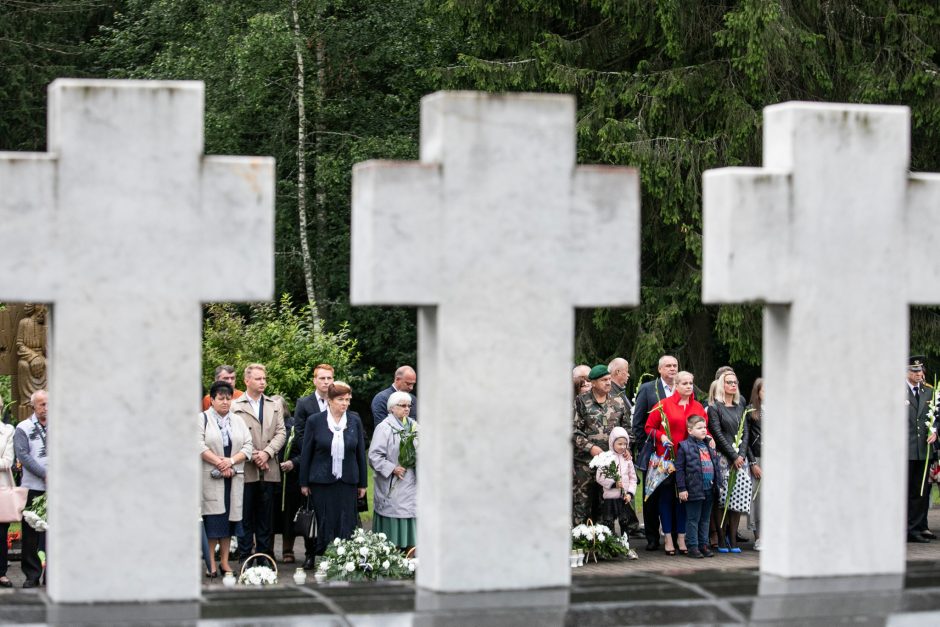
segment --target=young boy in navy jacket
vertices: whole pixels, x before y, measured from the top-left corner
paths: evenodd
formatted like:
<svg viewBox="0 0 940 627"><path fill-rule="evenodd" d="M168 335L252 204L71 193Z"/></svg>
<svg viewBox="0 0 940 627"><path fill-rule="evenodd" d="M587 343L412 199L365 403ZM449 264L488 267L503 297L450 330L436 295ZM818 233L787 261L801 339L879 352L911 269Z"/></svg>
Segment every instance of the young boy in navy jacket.
<svg viewBox="0 0 940 627"><path fill-rule="evenodd" d="M710 439L704 417L693 415L687 419L687 429L690 437L679 443L676 455L676 477L679 500L686 503L688 557L693 558L714 557L708 545L709 520L712 509L714 488L717 484L720 471L716 451L707 444Z"/></svg>

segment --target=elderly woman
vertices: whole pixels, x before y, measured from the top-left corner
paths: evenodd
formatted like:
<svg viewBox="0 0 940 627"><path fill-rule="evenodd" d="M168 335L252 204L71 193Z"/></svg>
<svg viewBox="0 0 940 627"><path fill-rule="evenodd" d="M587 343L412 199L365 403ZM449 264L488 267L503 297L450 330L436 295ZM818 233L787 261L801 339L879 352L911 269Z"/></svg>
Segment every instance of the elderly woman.
<svg viewBox="0 0 940 627"><path fill-rule="evenodd" d="M674 471L675 452L679 443L688 437L687 420L692 415L705 416L705 409L694 397L694 379L691 373L683 371L676 374L674 391L671 396L657 403L649 413L645 429L650 438L656 442L656 455L651 459L646 481L647 493L659 492L659 512L664 537L664 546L666 555L677 555L672 536L675 532L679 553L688 554L685 543L686 521L685 503L678 501ZM666 463L659 464L660 459Z"/></svg>
<svg viewBox="0 0 940 627"><path fill-rule="evenodd" d="M375 471L374 488L374 506L373 531L385 533L389 541L406 550L416 544L416 475L414 468L406 468L399 464L399 455L402 436L410 432L415 426L409 416L412 401L409 393L397 391L390 396L387 403L388 416L376 427L369 452L369 463Z"/></svg>
<svg viewBox="0 0 940 627"><path fill-rule="evenodd" d="M14 447L13 443L15 428L11 425L0 422L0 487L6 487L11 488L16 487L12 475L12 469L14 462ZM11 588L12 584L6 574L8 566L8 554L7 537L10 522L0 523L0 587ZM2 406L2 399L0 399L0 406Z"/></svg>
<svg viewBox="0 0 940 627"><path fill-rule="evenodd" d="M309 416L305 426L298 481L302 495L310 496L318 521L318 532L314 554L323 555L327 545L336 538L348 539L358 525L357 498L365 497L367 485L366 451L362 421L358 414L348 410L352 396L350 387L344 382L336 381L329 386L327 394L327 410Z"/></svg>
<svg viewBox="0 0 940 627"><path fill-rule="evenodd" d="M734 371L725 371L717 380L714 402L708 406L708 420L709 430L720 454L719 460L721 480L719 487L719 498L715 503L713 514L717 522L718 536L718 551L724 553L741 553L737 544L737 531L742 513L749 513L751 494L751 482L748 463L753 462L749 447L749 432L745 414L745 404L738 390L738 379ZM737 469L737 477L734 483L726 516L724 506L727 499L731 468ZM741 441L736 441L740 429ZM720 524L724 516L724 527Z"/></svg>
<svg viewBox="0 0 940 627"><path fill-rule="evenodd" d="M242 502L244 487L244 462L250 459L253 451L251 434L242 419L230 411L234 387L226 381L215 381L210 388L210 408L201 414L199 442L202 461L202 511L205 530L211 547L218 541L220 548L220 566L223 574L231 571L228 561L229 557L231 538L235 533L236 523L242 520ZM210 548L208 558L210 567L205 576L212 578L219 576L215 566L214 553Z"/></svg>

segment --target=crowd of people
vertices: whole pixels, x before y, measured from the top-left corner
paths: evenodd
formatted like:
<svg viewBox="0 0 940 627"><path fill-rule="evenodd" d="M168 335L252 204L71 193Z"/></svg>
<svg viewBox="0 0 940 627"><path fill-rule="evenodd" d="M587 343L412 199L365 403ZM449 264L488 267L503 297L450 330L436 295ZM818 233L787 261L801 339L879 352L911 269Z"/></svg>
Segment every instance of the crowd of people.
<svg viewBox="0 0 940 627"><path fill-rule="evenodd" d="M313 373L314 392L297 400L293 413L282 396L266 396L267 376L265 365L254 363L245 367L243 375L244 391L235 388L236 370L232 365L219 365L199 418L200 457L203 463L201 512L204 535L203 551L207 577L212 579L233 571L230 559L232 537L236 538L235 554L242 564L258 553L274 558L274 534L282 533L282 563L294 563L297 534L292 521L299 508L315 510L318 530L314 538L304 534L304 569L311 570L334 538L349 539L360 524L360 513L367 509L368 464L375 471L372 527L405 552L416 544L416 480L414 464L400 461L402 442L412 430L417 417L417 400L413 393L417 373L408 365L397 369L393 385L377 394L371 402L372 415L364 419L349 409L353 391L349 384L334 379L334 368L328 364L317 365Z"/></svg>
<svg viewBox="0 0 940 627"><path fill-rule="evenodd" d="M292 519L303 505L317 512L317 537L303 537L304 568L310 570L332 540L351 537L365 508L369 466L374 473L372 527L405 552L416 546L416 475L413 449L406 453L417 424L416 373L409 365L396 370L393 383L372 398L371 414L364 419L349 409L353 391L348 384L334 379L334 367L322 363L313 370L314 393L298 399L292 413L284 397L267 395L266 366L255 363L243 368L243 390L237 389L235 367L219 365L198 419L202 480L201 516L206 577L214 578L233 570L229 555L234 551L242 563L258 552L274 558L274 534L282 533L282 563L293 563L297 537ZM766 409L763 379L755 380L748 399L740 391L740 381L731 366L719 368L705 393L672 355L659 358L658 376L629 392L629 362L618 357L606 365L574 367L572 523L577 526L590 518L624 534L646 539L646 550L699 559L719 553L741 553L741 517L747 515L755 550L761 550L760 530L761 432ZM938 538L928 528L930 490L923 487L924 469L938 458L936 393L925 381L924 356L912 356L907 367L908 451L907 542L925 543ZM0 485L15 485L13 469L18 468L19 485L28 489L27 507L46 490L48 394L40 389L29 398L34 413L14 426L0 422ZM27 588L43 585L47 569L39 557L45 550L45 534L24 523L22 527L22 568ZM9 587L7 542L0 542L0 587ZM615 471L591 467L591 461L609 450ZM10 523L0 523L0 537L5 537ZM642 500L642 524L636 514ZM940 477L937 466L927 476Z"/></svg>
<svg viewBox="0 0 940 627"><path fill-rule="evenodd" d="M706 389L697 390L693 374L680 370L677 358L665 354L658 361L658 376L639 385L632 399L628 391L629 363L620 357L605 365L577 365L573 370L573 524L580 524L591 518L623 533L646 539L646 550L703 558L719 553L741 553L741 518L746 515L754 538L754 550L761 550L760 483L761 479L762 427L766 410L764 381L757 377L747 398L741 393L739 378L731 366L720 367ZM908 481L907 490L907 542L926 543L938 538L929 530L927 518L931 489L924 476L940 482L937 447L940 422L936 391L925 382L925 356L916 354L909 359L907 370ZM592 470L590 461L608 449L614 453L620 478L611 478L603 469ZM638 486L642 486L642 525L636 514Z"/></svg>
<svg viewBox="0 0 940 627"><path fill-rule="evenodd" d="M628 361L618 357L606 365L574 367L573 374L574 405L573 412L573 525L593 519L625 534L647 539L647 551L664 550L667 555L683 554L693 558L711 557L716 553L740 553L739 530L741 518L746 513L755 538L755 549L760 551L759 498L761 427L765 409L763 379L755 380L749 400L740 393L738 377L730 366L719 369L709 387L704 406L696 397L695 376L679 369L677 358L665 354L658 362L658 378L641 383L632 399L627 386L630 377ZM611 477L605 468L591 469L591 461L606 450L613 452L620 477ZM639 484L643 486L642 525L635 511ZM631 548L629 558L638 558Z"/></svg>

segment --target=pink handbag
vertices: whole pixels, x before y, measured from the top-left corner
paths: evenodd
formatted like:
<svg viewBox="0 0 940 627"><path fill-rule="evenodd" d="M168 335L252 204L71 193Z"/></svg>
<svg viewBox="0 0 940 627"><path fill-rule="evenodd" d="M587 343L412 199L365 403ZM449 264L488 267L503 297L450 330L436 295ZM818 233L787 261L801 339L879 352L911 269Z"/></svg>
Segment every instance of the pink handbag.
<svg viewBox="0 0 940 627"><path fill-rule="evenodd" d="M0 523L19 522L22 518L22 514L26 504L28 495L28 488L16 487L13 478L12 473L8 468L7 472L9 479L9 487L0 487Z"/></svg>

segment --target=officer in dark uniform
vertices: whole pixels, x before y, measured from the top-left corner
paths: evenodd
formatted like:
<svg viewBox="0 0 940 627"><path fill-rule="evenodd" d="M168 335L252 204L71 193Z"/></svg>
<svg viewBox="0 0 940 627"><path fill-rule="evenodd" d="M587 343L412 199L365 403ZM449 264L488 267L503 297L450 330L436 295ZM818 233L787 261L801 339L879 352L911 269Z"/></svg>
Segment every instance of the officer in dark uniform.
<svg viewBox="0 0 940 627"><path fill-rule="evenodd" d="M935 458L934 447L937 437L935 432L931 433L927 423L932 419L935 430L937 425L936 416L929 417L930 405L932 393L923 383L923 375L926 358L921 354L910 357L907 374L908 444L908 467L907 542L926 543L937 537L927 529L927 518L930 494L929 486L925 486L922 493L923 470L928 456Z"/></svg>

